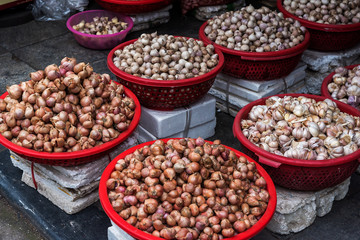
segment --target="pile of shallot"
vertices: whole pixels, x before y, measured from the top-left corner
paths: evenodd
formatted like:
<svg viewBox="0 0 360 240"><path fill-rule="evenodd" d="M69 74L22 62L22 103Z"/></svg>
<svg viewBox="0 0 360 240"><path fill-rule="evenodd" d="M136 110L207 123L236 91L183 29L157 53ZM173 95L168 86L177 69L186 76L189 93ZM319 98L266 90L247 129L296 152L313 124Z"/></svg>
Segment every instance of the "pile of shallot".
<svg viewBox="0 0 360 240"><path fill-rule="evenodd" d="M126 22L119 21L117 17L114 17L109 21L108 17L94 17L92 22L85 22L85 20L83 20L79 23L76 25L72 26L73 28L74 29L82 33L97 35L101 35L112 34L120 32L124 30L129 26Z"/></svg>
<svg viewBox="0 0 360 240"><path fill-rule="evenodd" d="M90 65L83 62L77 63L75 58L64 57L60 66L53 64L48 66L43 70L30 73L31 80L20 84L7 87L8 95L4 99L0 99L0 133L7 139L20 146L38 151L53 152L71 152L91 148L112 140L118 137L121 132L127 129L134 115L135 104L134 100L126 96L122 85L111 82L109 74L96 74Z"/></svg>
<svg viewBox="0 0 360 240"><path fill-rule="evenodd" d="M259 220L266 210L269 199L266 180L258 172L254 162L250 162L243 156L239 157L216 140L211 144L201 139L185 138L181 139L172 139L165 143L161 140L157 140L151 145L147 145L117 161L115 168L106 183L108 191L108 196L114 210L125 220L130 224L141 230L165 239L185 239L189 240L202 239L210 239L215 240L232 237L252 227Z"/></svg>
<svg viewBox="0 0 360 240"><path fill-rule="evenodd" d="M360 0L284 0L283 4L286 10L291 13L298 17L302 18L306 20L323 24L354 24L360 22Z"/></svg>
<svg viewBox="0 0 360 240"><path fill-rule="evenodd" d="M331 97L337 100L341 101L350 105L360 110L360 66L357 66L352 69L348 70L343 67L339 67L335 69L335 73L332 78L332 82L328 83L328 90L331 95Z"/></svg>
<svg viewBox="0 0 360 240"><path fill-rule="evenodd" d="M235 50L255 52L264 52L277 51L291 48L301 43L304 39L306 30L299 22L289 18L284 18L282 13L280 13L273 11L266 7L255 9L252 4L237 11L231 11L215 17L207 21L207 25L204 30L205 35L212 41L224 47Z"/></svg>
<svg viewBox="0 0 360 240"><path fill-rule="evenodd" d="M207 73L217 66L219 61L219 57L212 45L205 45L202 41L184 37L175 37L171 35L158 35L156 32L151 34L143 34L135 42L115 51L113 60L116 67L125 72L135 76L149 79L164 80L175 80L186 79L196 77Z"/></svg>
<svg viewBox="0 0 360 240"><path fill-rule="evenodd" d="M328 99L317 102L313 99L301 96L297 97L286 96L282 98L275 96L266 99L266 105L255 105L248 114L248 118L241 121L242 132L250 141L259 147L267 151L278 155L296 159L317 160L323 160L341 157L357 151L360 145L360 119L340 111L335 102Z"/></svg>

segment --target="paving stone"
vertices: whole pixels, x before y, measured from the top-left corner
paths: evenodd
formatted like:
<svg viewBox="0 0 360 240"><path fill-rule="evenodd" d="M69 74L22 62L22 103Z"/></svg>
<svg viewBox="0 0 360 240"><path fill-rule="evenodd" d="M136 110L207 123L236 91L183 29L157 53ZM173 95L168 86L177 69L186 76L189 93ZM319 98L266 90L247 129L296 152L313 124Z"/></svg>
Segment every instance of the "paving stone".
<svg viewBox="0 0 360 240"><path fill-rule="evenodd" d="M138 130L139 134L138 139L141 143L150 141L155 140L161 138L182 138L187 137L196 138L200 136L201 137L205 139L209 138L215 134L216 120L217 119L213 119L213 120L208 122L189 129L188 129L187 133L184 131L168 136L160 137L153 135L145 128L140 125L138 125Z"/></svg>
<svg viewBox="0 0 360 240"><path fill-rule="evenodd" d="M331 73L329 72L323 73L319 72L315 72L310 70L307 70L306 73L306 85L308 90L310 94L319 95L321 95L321 85L325 77Z"/></svg>
<svg viewBox="0 0 360 240"><path fill-rule="evenodd" d="M360 174L360 166L359 166L356 171L356 173Z"/></svg>
<svg viewBox="0 0 360 240"><path fill-rule="evenodd" d="M94 61L90 63L94 70L94 72L101 74L105 73L109 74L112 80L117 81L116 77L109 69L107 65L107 60L106 58L102 58L102 59L95 61Z"/></svg>
<svg viewBox="0 0 360 240"><path fill-rule="evenodd" d="M169 137L179 133L184 132L188 128L193 128L213 120L215 119L215 99L213 96L207 94L203 98L187 107L183 107L174 109L170 111L153 110L148 108L142 107L142 111L140 121L140 125L153 135L159 138Z"/></svg>
<svg viewBox="0 0 360 240"><path fill-rule="evenodd" d="M36 180L37 186L37 191L42 195L49 199L53 204L57 206L68 214L74 214L84 209L92 204L98 200L98 193L97 189L83 197L79 198L75 200L71 199L61 186L49 179L41 177L39 174ZM29 186L35 188L31 175L26 174L28 173L23 172L22 178L21 180Z"/></svg>
<svg viewBox="0 0 360 240"><path fill-rule="evenodd" d="M276 211L273 218L267 226L270 231L280 234L288 234L292 232L296 233L303 230L311 225L317 216L322 217L329 213L332 208L334 200L339 200L343 199L349 190L350 178L349 178L336 186L317 191L298 191L290 190L277 186L276 185L277 199L277 204Z"/></svg>
<svg viewBox="0 0 360 240"><path fill-rule="evenodd" d="M6 49L0 46L0 55L2 55L8 53L9 53Z"/></svg>
<svg viewBox="0 0 360 240"><path fill-rule="evenodd" d="M16 26L9 27L5 28L1 28L0 41L0 46L10 51L26 46L30 45L53 38L55 38L68 32L69 31L66 26L66 21L48 21L50 22L42 21L30 21L30 22ZM38 54L38 52L33 52L33 54Z"/></svg>
<svg viewBox="0 0 360 240"><path fill-rule="evenodd" d="M62 58L67 57L75 57L77 60L77 62L84 62L92 64L92 62L99 60L105 60L109 51L101 51L88 49L83 47L77 43L72 34L70 32L60 36L44 41L36 43L25 48L21 48L13 51L13 54L17 57L30 65L35 69L44 69L46 66L54 63L58 65L60 64Z"/></svg>
<svg viewBox="0 0 360 240"><path fill-rule="evenodd" d="M29 73L34 71L34 69L24 62L18 59L13 57L11 53L6 53L2 55L0 55L0 89L1 89L0 93L2 94L6 92L6 86L12 85L14 84L18 84L23 81L29 80Z"/></svg>
<svg viewBox="0 0 360 240"><path fill-rule="evenodd" d="M331 72L335 67L340 66L345 66L349 65L359 56L360 52L360 44L359 44L350 49L336 52L322 52L311 50L307 50L303 53L302 57L302 61L306 63L311 70L322 73Z"/></svg>

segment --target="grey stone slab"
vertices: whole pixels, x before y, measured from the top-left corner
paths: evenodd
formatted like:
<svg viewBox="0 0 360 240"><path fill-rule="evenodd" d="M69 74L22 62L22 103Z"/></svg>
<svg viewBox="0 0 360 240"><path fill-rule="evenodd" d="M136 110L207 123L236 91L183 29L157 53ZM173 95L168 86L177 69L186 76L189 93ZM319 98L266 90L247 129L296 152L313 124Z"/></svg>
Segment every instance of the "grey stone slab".
<svg viewBox="0 0 360 240"><path fill-rule="evenodd" d="M6 49L0 46L0 56L4 54L5 54L9 53Z"/></svg>
<svg viewBox="0 0 360 240"><path fill-rule="evenodd" d="M58 65L60 64L62 58L66 57L75 57L78 62L84 62L92 64L92 63L101 59L106 59L107 55L107 51L101 51L93 50L85 48L78 44L72 35L72 33L68 33L64 35L34 44L25 48L18 49L13 51L14 55L26 62L34 68L37 69L44 69L46 66L54 63Z"/></svg>
<svg viewBox="0 0 360 240"><path fill-rule="evenodd" d="M111 79L113 80L117 80L115 75L110 71L107 65L107 57L93 62L92 61L91 65L96 73L100 73L101 74L105 73L110 74ZM105 53L108 54L108 52Z"/></svg>
<svg viewBox="0 0 360 240"><path fill-rule="evenodd" d="M23 81L29 80L28 76L30 72L34 71L34 69L24 62L18 59L13 57L11 53L5 53L7 54L0 55L0 94L2 94L7 91L6 90L6 86L14 84L18 84Z"/></svg>
<svg viewBox="0 0 360 240"><path fill-rule="evenodd" d="M1 28L0 41L0 46L1 46L10 51L26 46L42 41L47 40L64 34L69 31L66 26L66 21L54 21L46 22L34 21L30 21L30 22L16 26L5 28Z"/></svg>

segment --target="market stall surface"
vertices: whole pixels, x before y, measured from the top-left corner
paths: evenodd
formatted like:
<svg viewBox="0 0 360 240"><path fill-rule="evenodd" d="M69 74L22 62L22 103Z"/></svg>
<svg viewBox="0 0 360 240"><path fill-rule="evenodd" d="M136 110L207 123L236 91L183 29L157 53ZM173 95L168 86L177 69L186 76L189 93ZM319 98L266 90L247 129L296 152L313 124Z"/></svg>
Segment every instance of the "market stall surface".
<svg viewBox="0 0 360 240"><path fill-rule="evenodd" d="M107 228L111 225L109 220L98 202L78 213L73 215L68 215L34 190L21 181L21 171L11 164L9 151L0 145L0 194L4 203L0 209L0 239L5 240L12 239L39 239L43 237L47 239L76 239L103 240L107 239ZM75 57L80 61L91 63L97 73L109 73L114 78L106 66L106 58L109 51L97 51L84 48L77 43L70 32L66 29L65 21L45 22L31 21L21 25L0 29L0 92L4 94L7 85L15 84L28 79L28 73L43 68L50 64L59 62L64 56ZM314 224L299 233L283 236L272 233L266 229L252 239L359 239L360 231L360 175L354 174L351 179L350 189L347 195L343 200L334 202L333 208L330 213L321 218L316 218ZM191 16L183 17L173 11L170 23L155 28L129 34L125 40L137 38L141 33L157 31L161 34L165 33L193 37L198 37L198 29L202 23ZM233 135L231 129L234 118L218 111L216 133L210 140L219 139L226 145L241 150L241 145ZM25 222L24 217L28 219L29 225ZM33 229L38 229L39 234Z"/></svg>

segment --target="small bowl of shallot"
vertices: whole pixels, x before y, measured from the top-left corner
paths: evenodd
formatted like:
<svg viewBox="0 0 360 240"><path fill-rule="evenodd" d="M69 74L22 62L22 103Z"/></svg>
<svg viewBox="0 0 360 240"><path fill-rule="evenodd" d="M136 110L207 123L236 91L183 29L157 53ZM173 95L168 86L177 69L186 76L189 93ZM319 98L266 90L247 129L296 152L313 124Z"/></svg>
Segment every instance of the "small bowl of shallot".
<svg viewBox="0 0 360 240"><path fill-rule="evenodd" d="M123 42L126 37L128 33L133 27L133 22L131 18L127 16L120 13L112 12L104 10L90 10L78 13L72 16L68 19L66 24L68 29L72 32L76 41L81 45L87 48L101 50L106 49L110 49L114 47Z"/></svg>

